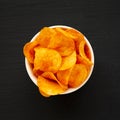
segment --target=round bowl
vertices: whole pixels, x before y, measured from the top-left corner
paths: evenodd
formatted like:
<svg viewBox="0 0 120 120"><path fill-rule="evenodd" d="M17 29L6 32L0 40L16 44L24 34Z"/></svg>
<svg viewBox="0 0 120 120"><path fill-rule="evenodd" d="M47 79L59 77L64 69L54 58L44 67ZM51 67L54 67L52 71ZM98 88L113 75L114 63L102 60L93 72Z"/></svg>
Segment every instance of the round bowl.
<svg viewBox="0 0 120 120"><path fill-rule="evenodd" d="M89 74L82 84L79 84L81 85L75 88L70 88L63 93L61 93L61 95L66 94L68 94L76 91L86 84L86 83L89 79L93 71L94 65L94 53L91 45L87 38L84 36L84 37L89 48L91 53L91 60L93 64L91 67ZM25 66L28 74L31 79L36 86L37 86L37 77L33 74L31 65L30 64L25 57ZM79 31L72 27L67 26L63 25L53 25L55 26L50 26L50 28L54 28L58 27L65 28L71 28L79 32ZM35 39L38 35L38 32L32 39L31 41L34 41Z"/></svg>

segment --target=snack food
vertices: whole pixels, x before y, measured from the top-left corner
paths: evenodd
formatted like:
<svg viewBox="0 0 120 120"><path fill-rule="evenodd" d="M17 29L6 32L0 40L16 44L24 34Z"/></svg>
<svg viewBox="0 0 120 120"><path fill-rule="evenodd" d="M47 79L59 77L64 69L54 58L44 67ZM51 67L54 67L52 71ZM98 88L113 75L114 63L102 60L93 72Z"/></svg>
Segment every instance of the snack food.
<svg viewBox="0 0 120 120"><path fill-rule="evenodd" d="M30 68L36 79L36 84L38 87L41 94L42 95L46 97L52 96L54 95L63 94L70 89L76 89L83 85L91 74L93 67L94 64L93 53L91 53L90 46L87 42L86 39L83 34L72 28L66 27L44 27L36 36L33 41L31 41L25 44L23 50L24 56L25 54L26 59L30 65Z"/></svg>

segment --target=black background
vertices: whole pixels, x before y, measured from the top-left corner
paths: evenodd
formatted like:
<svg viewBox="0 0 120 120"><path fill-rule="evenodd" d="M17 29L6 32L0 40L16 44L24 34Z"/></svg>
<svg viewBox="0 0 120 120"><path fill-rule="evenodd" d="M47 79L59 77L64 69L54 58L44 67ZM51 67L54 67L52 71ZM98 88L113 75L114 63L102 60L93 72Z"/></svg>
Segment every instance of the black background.
<svg viewBox="0 0 120 120"><path fill-rule="evenodd" d="M46 120L48 119L53 120L68 120L66 119L73 120L79 119L84 120L120 120L120 55L119 51L120 45L120 9L119 0L77 0L79 1L71 0L30 0L20 0L22 1L14 0L0 0L0 120L24 120L28 119L31 120L35 119ZM67 25L75 28L79 30L87 37L91 44L93 48L95 56L95 65L93 73L86 85L77 91L73 93L67 95L63 95L46 98L40 95L37 87L33 83L30 79L26 71L24 63L23 48L24 44L30 40L42 27L46 26L57 25L55 24L63 25Z"/></svg>

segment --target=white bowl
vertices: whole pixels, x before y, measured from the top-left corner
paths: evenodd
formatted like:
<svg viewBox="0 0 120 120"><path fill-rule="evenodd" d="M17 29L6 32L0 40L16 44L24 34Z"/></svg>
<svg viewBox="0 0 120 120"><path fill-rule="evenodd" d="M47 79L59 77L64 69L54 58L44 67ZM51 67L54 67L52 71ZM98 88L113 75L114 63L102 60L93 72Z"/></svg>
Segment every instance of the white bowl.
<svg viewBox="0 0 120 120"><path fill-rule="evenodd" d="M91 67L89 74L86 79L81 85L76 88L70 88L63 93L61 93L62 95L65 94L71 93L79 89L84 85L85 85L85 84L89 79L93 71L94 65L94 55L92 47L90 43L86 37L84 36L90 50L91 54L91 60L93 64ZM35 85L37 86L37 78L33 73L31 67L31 66L25 57L25 64L27 72L29 76ZM68 26L62 25L53 25L55 26L50 26L50 28L54 28L58 27L65 28L71 28L76 30L77 29ZM32 39L31 41L34 41L35 39L38 35L38 32ZM78 29L77 31L79 32Z"/></svg>

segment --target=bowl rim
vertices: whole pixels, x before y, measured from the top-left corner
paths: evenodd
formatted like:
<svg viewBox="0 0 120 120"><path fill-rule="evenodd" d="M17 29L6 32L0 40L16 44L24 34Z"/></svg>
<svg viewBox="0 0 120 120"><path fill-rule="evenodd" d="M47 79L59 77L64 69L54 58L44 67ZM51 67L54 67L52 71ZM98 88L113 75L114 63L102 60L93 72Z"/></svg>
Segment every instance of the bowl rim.
<svg viewBox="0 0 120 120"><path fill-rule="evenodd" d="M91 53L91 61L93 62L93 66L92 64L91 69L88 76L87 77L81 85L75 88L70 88L64 92L59 94L60 95L68 94L76 91L85 85L90 78L90 77L92 74L94 68L95 60L93 49L89 41L85 36L83 33L85 40L86 41ZM37 79L36 81L37 77L33 74L32 68L31 70L31 66L26 57L25 58L25 64L26 70L29 76L33 83L37 86ZM54 28L58 27L65 28L73 29L81 33L82 32L72 27L64 25L52 25L54 26L49 26L50 28ZM35 34L31 40L31 42L34 41L34 40L38 35L40 32L40 31L36 34Z"/></svg>

